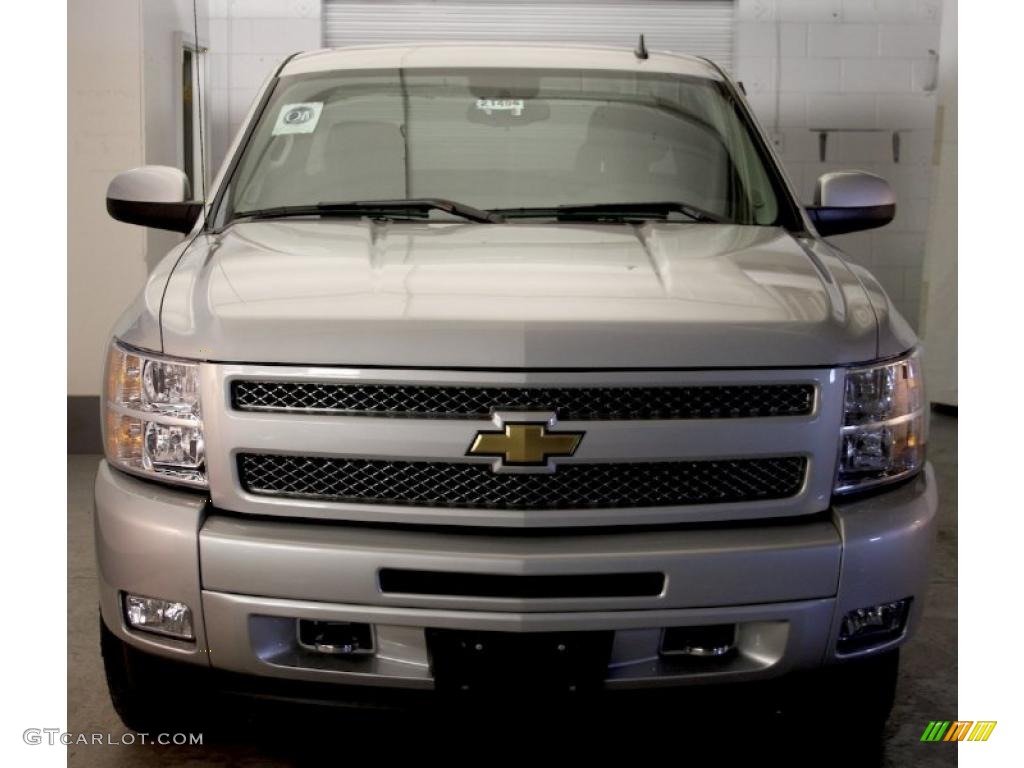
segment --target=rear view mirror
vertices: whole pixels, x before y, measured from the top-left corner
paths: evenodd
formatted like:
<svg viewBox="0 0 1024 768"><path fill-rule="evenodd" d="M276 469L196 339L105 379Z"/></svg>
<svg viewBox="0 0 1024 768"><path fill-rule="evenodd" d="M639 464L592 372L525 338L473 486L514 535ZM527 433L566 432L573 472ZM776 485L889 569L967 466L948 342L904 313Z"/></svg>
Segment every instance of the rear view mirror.
<svg viewBox="0 0 1024 768"><path fill-rule="evenodd" d="M894 217L896 209L894 193L888 182L876 175L859 171L843 171L823 174L818 180L815 191L814 205L806 209L819 234L824 237L880 227L890 223Z"/></svg>
<svg viewBox="0 0 1024 768"><path fill-rule="evenodd" d="M192 200L189 180L181 170L166 166L151 165L136 168L119 173L107 187L106 205L108 214L116 220L137 225L186 233L192 229L203 207L202 202Z"/></svg>

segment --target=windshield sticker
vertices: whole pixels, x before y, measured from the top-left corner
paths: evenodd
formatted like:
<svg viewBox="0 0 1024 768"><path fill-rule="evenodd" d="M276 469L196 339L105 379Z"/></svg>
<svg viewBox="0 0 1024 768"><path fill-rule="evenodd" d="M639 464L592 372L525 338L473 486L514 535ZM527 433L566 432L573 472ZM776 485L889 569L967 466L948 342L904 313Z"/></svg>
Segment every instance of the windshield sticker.
<svg viewBox="0 0 1024 768"><path fill-rule="evenodd" d="M271 135L312 133L315 129L319 120L323 107L323 102L309 102L303 103L286 104L281 109Z"/></svg>
<svg viewBox="0 0 1024 768"><path fill-rule="evenodd" d="M479 98L476 102L476 109L483 111L486 115L491 115L496 112L509 112L515 116L520 116L524 110L525 104L524 100L520 99L497 99Z"/></svg>

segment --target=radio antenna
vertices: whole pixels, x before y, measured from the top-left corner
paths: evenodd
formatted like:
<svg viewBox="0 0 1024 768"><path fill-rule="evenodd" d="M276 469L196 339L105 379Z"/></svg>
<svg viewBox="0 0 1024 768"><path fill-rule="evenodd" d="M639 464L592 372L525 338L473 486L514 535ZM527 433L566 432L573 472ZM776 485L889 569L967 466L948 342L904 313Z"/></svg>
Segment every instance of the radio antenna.
<svg viewBox="0 0 1024 768"><path fill-rule="evenodd" d="M645 42L644 34L642 32L639 36L638 44L634 52L636 59L645 60L649 58L649 54Z"/></svg>
<svg viewBox="0 0 1024 768"><path fill-rule="evenodd" d="M193 1L194 41L195 45L194 58L196 82L195 92L199 119L200 165L202 199L204 214L207 201L205 155L204 123L205 117L203 110L201 90L203 77L202 76L203 71L199 57L204 51L201 46L198 34L198 18L196 0Z"/></svg>

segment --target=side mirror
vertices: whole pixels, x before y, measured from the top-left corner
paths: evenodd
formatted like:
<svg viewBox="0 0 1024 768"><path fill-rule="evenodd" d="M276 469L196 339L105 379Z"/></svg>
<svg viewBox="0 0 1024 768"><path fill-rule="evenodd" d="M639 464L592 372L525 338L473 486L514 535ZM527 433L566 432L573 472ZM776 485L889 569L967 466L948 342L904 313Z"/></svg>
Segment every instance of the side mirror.
<svg viewBox="0 0 1024 768"><path fill-rule="evenodd" d="M202 202L191 200L191 192L188 179L182 171L174 167L152 165L139 167L119 173L107 187L106 206L108 214L116 220L132 224L184 233L191 231L203 207Z"/></svg>
<svg viewBox="0 0 1024 768"><path fill-rule="evenodd" d="M858 171L843 171L823 174L818 180L815 191L814 205L806 209L821 236L828 236L881 227L892 221L896 212L895 196L889 183L877 175Z"/></svg>

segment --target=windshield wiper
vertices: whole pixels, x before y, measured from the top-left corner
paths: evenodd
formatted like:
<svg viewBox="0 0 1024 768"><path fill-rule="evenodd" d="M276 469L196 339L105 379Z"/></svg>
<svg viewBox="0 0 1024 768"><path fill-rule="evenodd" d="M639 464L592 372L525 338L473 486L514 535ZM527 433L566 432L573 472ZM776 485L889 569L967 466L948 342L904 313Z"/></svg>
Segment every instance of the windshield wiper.
<svg viewBox="0 0 1024 768"><path fill-rule="evenodd" d="M731 223L728 219L688 203L670 201L658 202L601 203L595 204L566 205L544 208L527 208L497 209L493 211L509 218L556 218L560 220L608 220L667 219L670 213L678 213L698 222L721 223Z"/></svg>
<svg viewBox="0 0 1024 768"><path fill-rule="evenodd" d="M424 218L430 210L439 210L471 221L483 223L501 223L505 220L501 215L450 200L438 198L379 200L336 202L323 202L313 205L280 206L236 212L234 218L269 219L301 216L376 217L387 218L415 216Z"/></svg>

